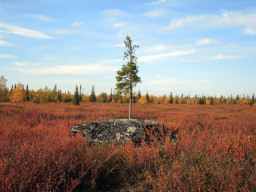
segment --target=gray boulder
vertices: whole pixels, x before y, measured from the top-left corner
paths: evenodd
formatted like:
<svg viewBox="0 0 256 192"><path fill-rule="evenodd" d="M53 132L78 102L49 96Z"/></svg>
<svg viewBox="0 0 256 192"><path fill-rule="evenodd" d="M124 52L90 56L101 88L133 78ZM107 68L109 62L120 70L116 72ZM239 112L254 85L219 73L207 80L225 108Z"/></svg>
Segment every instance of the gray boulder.
<svg viewBox="0 0 256 192"><path fill-rule="evenodd" d="M141 121L141 120L134 119L128 120L130 119L114 119L112 120L107 120L90 122L82 124L78 124L71 128L70 133L71 136L75 137L78 132L82 132L83 135L90 144L101 143L106 142L117 143L128 142L131 138L135 145L141 145L143 138L146 143L150 145L154 141L158 140L162 143L166 137L169 137L171 142L176 142L175 132L169 133L169 129L163 124L157 122L145 120Z"/></svg>

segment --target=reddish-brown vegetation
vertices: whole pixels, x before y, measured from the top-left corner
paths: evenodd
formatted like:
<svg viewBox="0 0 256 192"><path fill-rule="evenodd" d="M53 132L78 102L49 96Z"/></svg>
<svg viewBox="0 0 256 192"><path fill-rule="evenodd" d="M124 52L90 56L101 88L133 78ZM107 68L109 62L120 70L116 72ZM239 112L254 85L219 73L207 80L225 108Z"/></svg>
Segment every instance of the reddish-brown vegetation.
<svg viewBox="0 0 256 192"><path fill-rule="evenodd" d="M75 138L68 137L70 128L75 124L92 121L127 117L128 104L104 103L82 103L80 107L61 103L49 103L42 105L27 103L16 104L8 103L0 103L0 191L118 191L122 189L135 189L145 191L256 191L256 107L241 105L197 105L151 104L143 106L134 104L134 118L152 120L163 123L172 130L179 129L177 144L166 144L165 148L159 147L149 147L145 145L135 148L131 142L126 145L116 146L108 144L92 146L88 146L80 134Z"/></svg>

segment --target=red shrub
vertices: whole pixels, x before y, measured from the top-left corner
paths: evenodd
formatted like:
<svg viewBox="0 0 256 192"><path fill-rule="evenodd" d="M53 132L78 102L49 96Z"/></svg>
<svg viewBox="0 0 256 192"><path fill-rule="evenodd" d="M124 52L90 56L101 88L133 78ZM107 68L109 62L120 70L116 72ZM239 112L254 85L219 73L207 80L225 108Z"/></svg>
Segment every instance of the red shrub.
<svg viewBox="0 0 256 192"><path fill-rule="evenodd" d="M75 138L68 137L70 128L75 124L108 119L128 117L128 104L101 103L82 103L80 107L61 103L49 103L42 105L30 103L17 104L7 103L0 103L0 191L71 191L75 189L79 191L87 190L100 191L108 190L117 191L121 188L160 191L256 191L256 174L255 170L256 158L256 108L242 105L217 105L213 106L156 104L149 104L144 106L134 105L134 118L153 120L164 124L172 130L179 129L177 144L166 141L164 147L156 143L150 147L146 144L136 148L132 142L118 146L107 144L89 146L80 134Z"/></svg>

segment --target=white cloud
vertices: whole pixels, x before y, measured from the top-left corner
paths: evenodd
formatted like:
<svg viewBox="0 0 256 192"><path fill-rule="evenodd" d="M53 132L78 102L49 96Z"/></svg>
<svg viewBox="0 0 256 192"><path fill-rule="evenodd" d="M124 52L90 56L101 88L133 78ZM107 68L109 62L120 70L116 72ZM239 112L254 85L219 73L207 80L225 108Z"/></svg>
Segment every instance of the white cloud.
<svg viewBox="0 0 256 192"><path fill-rule="evenodd" d="M3 23L0 23L0 32L15 34L27 37L43 39L50 39L53 38L41 32L29 29L24 28L11 25Z"/></svg>
<svg viewBox="0 0 256 192"><path fill-rule="evenodd" d="M148 17L161 17L165 15L166 15L166 11L163 9L155 9L157 10L152 10L145 13L144 15Z"/></svg>
<svg viewBox="0 0 256 192"><path fill-rule="evenodd" d="M54 33L60 35L68 35L73 34L76 32L74 30L70 29L57 29L57 31L56 29Z"/></svg>
<svg viewBox="0 0 256 192"><path fill-rule="evenodd" d="M218 60L233 59L239 59L244 58L244 56L232 55L226 55L221 54L211 57L211 59Z"/></svg>
<svg viewBox="0 0 256 192"><path fill-rule="evenodd" d="M112 67L105 66L101 64L87 64L85 65L57 65L49 67L39 68L35 68L19 67L9 68L9 70L12 70L17 71L21 73L36 75L51 74L62 74L75 75L94 74L98 74L109 73L117 71L117 69Z"/></svg>
<svg viewBox="0 0 256 192"><path fill-rule="evenodd" d="M84 25L84 22L74 22L73 24L72 22L72 27L78 27Z"/></svg>
<svg viewBox="0 0 256 192"><path fill-rule="evenodd" d="M48 16L37 14L27 14L24 16L27 16L35 19L42 20L42 21L52 23L57 21L52 18Z"/></svg>
<svg viewBox="0 0 256 192"><path fill-rule="evenodd" d="M168 26L164 27L165 30L171 30L186 26L189 24L200 23L204 20L206 20L208 16L206 15L202 15L204 16L191 16L181 19L173 19Z"/></svg>
<svg viewBox="0 0 256 192"><path fill-rule="evenodd" d="M113 46L118 47L124 47L125 46L124 43L122 44L116 44Z"/></svg>
<svg viewBox="0 0 256 192"><path fill-rule="evenodd" d="M12 62L13 65L21 67L26 66L28 63L25 61L21 62Z"/></svg>
<svg viewBox="0 0 256 192"><path fill-rule="evenodd" d="M147 47L144 48L144 51L149 52L166 52L170 50L172 48L170 46L162 44L158 44L158 45Z"/></svg>
<svg viewBox="0 0 256 192"><path fill-rule="evenodd" d="M156 59L157 60L167 57L173 57L182 56L195 53L196 52L198 51L194 49L190 49L192 50L182 51L175 51L167 53L164 53L152 55L142 56L137 59L141 62L153 63Z"/></svg>
<svg viewBox="0 0 256 192"><path fill-rule="evenodd" d="M9 47L14 46L16 45L9 43L5 41L1 41L0 39L0 46L11 46Z"/></svg>
<svg viewBox="0 0 256 192"><path fill-rule="evenodd" d="M204 38L199 40L195 43L198 45L203 45L212 44L216 44L219 42L213 39L208 38Z"/></svg>
<svg viewBox="0 0 256 192"><path fill-rule="evenodd" d="M0 54L0 58L16 58L18 56L12 55Z"/></svg>
<svg viewBox="0 0 256 192"><path fill-rule="evenodd" d="M166 0L158 0L150 3L151 5L160 4L166 2Z"/></svg>
<svg viewBox="0 0 256 192"><path fill-rule="evenodd" d="M253 36L256 35L256 27L254 28L248 27L243 30L245 34Z"/></svg>
<svg viewBox="0 0 256 192"><path fill-rule="evenodd" d="M181 4L183 2L180 0L158 0L148 3L146 3L146 5L151 6L157 6L161 5L168 6L176 6Z"/></svg>
<svg viewBox="0 0 256 192"><path fill-rule="evenodd" d="M109 60L103 60L100 62L105 63L119 63L123 61L123 59L111 59Z"/></svg>
<svg viewBox="0 0 256 192"><path fill-rule="evenodd" d="M210 81L204 80L196 80L198 81L193 80L187 81L189 80L178 80L175 78L169 77L165 77L159 76L155 78L157 79L149 82L151 84L157 85L168 84L195 84L203 83L207 83Z"/></svg>
<svg viewBox="0 0 256 192"><path fill-rule="evenodd" d="M113 26L115 28L122 28L128 25L129 24L125 22L122 22L118 23L114 23Z"/></svg>
<svg viewBox="0 0 256 192"><path fill-rule="evenodd" d="M245 26L244 33L248 35L250 35L254 34L254 29L252 32L252 26L256 27L256 13L245 13L233 11L224 11L220 13L222 14L217 15L209 14L193 16L189 16L185 18L173 19L168 26L166 26L162 29L169 30L173 30L184 27L190 27L196 29L201 27L208 28L206 27L217 28L237 27L241 27L244 28Z"/></svg>
<svg viewBox="0 0 256 192"><path fill-rule="evenodd" d="M177 81L175 78L168 77L162 78L157 77L159 78L155 80L148 82L151 84L174 84L175 83L176 85Z"/></svg>
<svg viewBox="0 0 256 192"><path fill-rule="evenodd" d="M124 39L125 37L125 35L123 31L120 31L117 33L119 38Z"/></svg>
<svg viewBox="0 0 256 192"><path fill-rule="evenodd" d="M46 61L50 61L55 60L55 58L50 56L46 56L42 58L41 59L41 60Z"/></svg>
<svg viewBox="0 0 256 192"><path fill-rule="evenodd" d="M120 16L124 15L124 12L118 9L109 9L102 12L103 15L114 16Z"/></svg>
<svg viewBox="0 0 256 192"><path fill-rule="evenodd" d="M43 82L47 85L53 84L53 82L58 85L58 88L61 87L66 87L67 84L70 84L72 87L72 89L74 85L78 84L83 85L84 83L88 84L90 83L90 84L92 83L88 81L84 79L76 79L66 78L68 79L59 78L55 77L57 78L51 78L43 79ZM62 88L60 89L63 90ZM83 91L83 88L82 89Z"/></svg>

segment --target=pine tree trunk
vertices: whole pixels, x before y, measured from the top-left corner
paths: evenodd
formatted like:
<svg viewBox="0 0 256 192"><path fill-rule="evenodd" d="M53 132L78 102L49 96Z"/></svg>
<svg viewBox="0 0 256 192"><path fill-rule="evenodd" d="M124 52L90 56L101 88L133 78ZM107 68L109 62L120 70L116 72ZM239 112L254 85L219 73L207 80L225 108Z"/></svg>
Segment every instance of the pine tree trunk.
<svg viewBox="0 0 256 192"><path fill-rule="evenodd" d="M131 114L132 116L132 86L130 86L130 98L129 111L129 119L133 118L132 117Z"/></svg>

